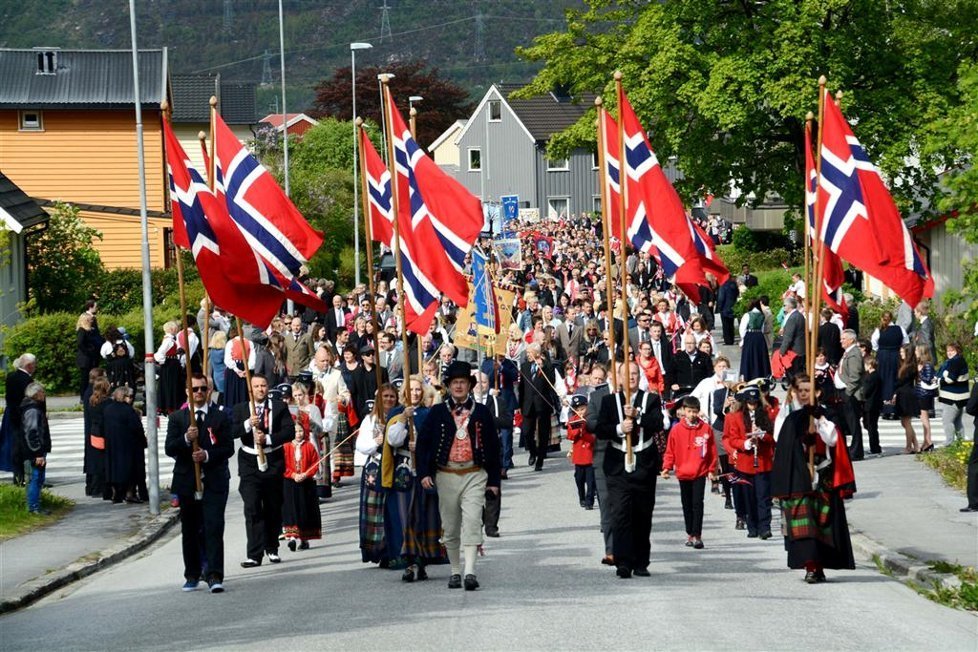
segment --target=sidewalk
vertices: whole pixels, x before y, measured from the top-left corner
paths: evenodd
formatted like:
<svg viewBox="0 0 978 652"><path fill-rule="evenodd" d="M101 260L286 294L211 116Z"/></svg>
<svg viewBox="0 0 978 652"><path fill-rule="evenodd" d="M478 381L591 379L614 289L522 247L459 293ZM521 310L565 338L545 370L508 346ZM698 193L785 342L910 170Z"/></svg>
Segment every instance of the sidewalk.
<svg viewBox="0 0 978 652"><path fill-rule="evenodd" d="M178 510L165 509L159 518L150 515L147 505L113 504L84 495L84 482L55 486L53 491L75 501L76 506L66 517L56 523L25 535L0 542L0 614L26 605L58 588L138 552L163 535L177 520Z"/></svg>

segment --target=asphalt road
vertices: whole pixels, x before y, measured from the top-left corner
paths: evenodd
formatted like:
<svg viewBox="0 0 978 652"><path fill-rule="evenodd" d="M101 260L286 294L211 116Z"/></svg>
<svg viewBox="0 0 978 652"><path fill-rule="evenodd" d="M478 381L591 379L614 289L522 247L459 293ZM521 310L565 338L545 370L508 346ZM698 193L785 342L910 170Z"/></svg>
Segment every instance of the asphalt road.
<svg viewBox="0 0 978 652"><path fill-rule="evenodd" d="M804 647L838 650L895 649L975 650L978 645L978 617L939 606L863 563L855 572L830 572L827 585L806 586L799 571L787 570L781 541L749 540L733 528L733 516L716 496L707 495L703 552L685 548L677 481L660 481L653 530L652 578L621 580L598 562L602 551L597 512L579 508L568 461L549 459L544 473L519 468L504 485L502 538L489 540L477 569L483 588L474 594L446 589L447 566L432 568L432 581L406 586L398 573L361 564L357 544L357 487L340 488L332 502L323 506L326 539L307 551L291 553L283 547L284 563L245 571L238 566L245 549L241 503L234 493L228 506L226 594L183 593L179 534L172 535L140 556L79 582L25 610L0 618L0 647L5 650L248 649L438 649L792 649Z"/></svg>

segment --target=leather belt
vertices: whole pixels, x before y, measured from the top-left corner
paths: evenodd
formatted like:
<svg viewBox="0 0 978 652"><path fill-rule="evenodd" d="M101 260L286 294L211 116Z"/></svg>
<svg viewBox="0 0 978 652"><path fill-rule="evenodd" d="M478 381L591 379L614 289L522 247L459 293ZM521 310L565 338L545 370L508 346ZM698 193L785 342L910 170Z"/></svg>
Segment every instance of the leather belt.
<svg viewBox="0 0 978 652"><path fill-rule="evenodd" d="M467 467L445 467L441 466L437 468L439 472L445 472L460 475L465 475L482 470L482 467L475 465Z"/></svg>
<svg viewBox="0 0 978 652"><path fill-rule="evenodd" d="M257 451L255 448L241 445L240 450L250 455L257 456ZM265 447L262 451L266 454L279 450L283 447L281 445L276 447Z"/></svg>

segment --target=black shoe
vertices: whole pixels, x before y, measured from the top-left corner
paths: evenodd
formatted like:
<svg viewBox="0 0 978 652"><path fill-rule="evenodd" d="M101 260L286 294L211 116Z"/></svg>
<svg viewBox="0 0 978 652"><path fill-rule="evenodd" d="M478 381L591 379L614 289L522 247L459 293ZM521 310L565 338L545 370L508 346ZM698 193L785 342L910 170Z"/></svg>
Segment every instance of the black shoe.
<svg viewBox="0 0 978 652"><path fill-rule="evenodd" d="M828 582L823 570L819 570L814 573L816 583L821 583Z"/></svg>
<svg viewBox="0 0 978 652"><path fill-rule="evenodd" d="M632 577L632 571L625 567L618 567L616 571L617 576L622 579L627 579Z"/></svg>
<svg viewBox="0 0 978 652"><path fill-rule="evenodd" d="M276 564L281 562L281 559L277 552L267 551L266 554L270 563Z"/></svg>
<svg viewBox="0 0 978 652"><path fill-rule="evenodd" d="M816 573L812 571L808 571L804 577L804 581L809 584L814 584L817 582Z"/></svg>
<svg viewBox="0 0 978 652"><path fill-rule="evenodd" d="M932 452L935 448L935 447L933 443L921 449L921 453Z"/></svg>
<svg viewBox="0 0 978 652"><path fill-rule="evenodd" d="M584 500L581 500L580 503L579 502L581 508L586 508L586 504Z"/></svg>
<svg viewBox="0 0 978 652"><path fill-rule="evenodd" d="M725 501L724 505L724 509L731 510L735 509L731 499L727 498Z"/></svg>
<svg viewBox="0 0 978 652"><path fill-rule="evenodd" d="M649 577L652 575L647 568L641 568L633 570L633 575L639 577Z"/></svg>
<svg viewBox="0 0 978 652"><path fill-rule="evenodd" d="M210 593L223 593L225 589L224 589L222 581L217 579L211 579L208 583Z"/></svg>
<svg viewBox="0 0 978 652"><path fill-rule="evenodd" d="M462 580L461 575L457 574L453 574L450 578L448 584L448 589L457 589L462 588Z"/></svg>
<svg viewBox="0 0 978 652"><path fill-rule="evenodd" d="M858 454L858 455L850 453L850 460L853 461L863 461L864 459L864 455L862 454Z"/></svg>
<svg viewBox="0 0 978 652"><path fill-rule="evenodd" d="M770 530L763 532L758 535L760 539L765 540L769 539L773 536Z"/></svg>
<svg viewBox="0 0 978 652"><path fill-rule="evenodd" d="M261 566L262 562L259 560L250 559L250 558L240 563L241 568L252 568Z"/></svg>
<svg viewBox="0 0 978 652"><path fill-rule="evenodd" d="M758 533L754 532L753 533L749 532L748 531L747 538L758 538Z"/></svg>
<svg viewBox="0 0 978 652"><path fill-rule="evenodd" d="M310 545L308 541L304 540L302 540L299 545L299 550L306 550L310 548Z"/></svg>
<svg viewBox="0 0 978 652"><path fill-rule="evenodd" d="M533 466L536 464L537 458L535 455L531 454L529 457L528 462L528 466Z"/></svg>
<svg viewBox="0 0 978 652"><path fill-rule="evenodd" d="M702 549L705 547L701 539L697 537L697 538L694 539L692 547L695 549Z"/></svg>
<svg viewBox="0 0 978 652"><path fill-rule="evenodd" d="M978 512L978 507L974 507L968 506L969 507L961 508L958 512L967 513Z"/></svg>
<svg viewBox="0 0 978 652"><path fill-rule="evenodd" d="M601 560L601 564L603 565L614 566L614 560L612 556L608 555L605 555Z"/></svg>
<svg viewBox="0 0 978 652"><path fill-rule="evenodd" d="M485 532L485 536L492 538L498 538L500 537L499 530L497 529L487 529Z"/></svg>
<svg viewBox="0 0 978 652"><path fill-rule="evenodd" d="M297 549L297 543L295 539L290 539L287 544L290 551L295 552Z"/></svg>
<svg viewBox="0 0 978 652"><path fill-rule="evenodd" d="M543 467L542 461L538 461L538 462L534 467L534 471L537 472L542 471Z"/></svg>
<svg viewBox="0 0 978 652"><path fill-rule="evenodd" d="M415 582L416 578L416 566L410 564L404 571L401 578L403 582L410 583Z"/></svg>
<svg viewBox="0 0 978 652"><path fill-rule="evenodd" d="M503 479L509 479L508 473L506 470L502 470L500 473L500 478Z"/></svg>
<svg viewBox="0 0 978 652"><path fill-rule="evenodd" d="M594 509L594 505L592 504L586 504L584 507L584 509L590 511Z"/></svg>
<svg viewBox="0 0 978 652"><path fill-rule="evenodd" d="M424 566L419 566L417 571L416 576L417 581L424 581L428 579L428 575Z"/></svg>
<svg viewBox="0 0 978 652"><path fill-rule="evenodd" d="M738 530L745 530L746 528L746 524L744 520L745 519L737 518L735 525L735 529Z"/></svg>
<svg viewBox="0 0 978 652"><path fill-rule="evenodd" d="M464 589L467 591L474 591L479 588L479 584L477 580L475 575L470 574L465 576L464 581Z"/></svg>
<svg viewBox="0 0 978 652"><path fill-rule="evenodd" d="M688 537L684 545L687 547L693 547L694 543L694 541L692 537Z"/></svg>

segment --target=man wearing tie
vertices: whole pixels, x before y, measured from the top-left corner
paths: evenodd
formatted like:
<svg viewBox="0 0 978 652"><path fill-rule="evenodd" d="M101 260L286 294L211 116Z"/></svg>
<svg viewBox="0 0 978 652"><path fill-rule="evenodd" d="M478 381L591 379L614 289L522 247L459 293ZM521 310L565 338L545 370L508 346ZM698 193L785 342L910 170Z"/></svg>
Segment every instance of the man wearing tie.
<svg viewBox="0 0 978 652"><path fill-rule="evenodd" d="M654 436L663 430L662 402L658 394L645 392L638 389L640 371L637 362L619 365L618 378L620 383L628 382L631 401L626 401L624 391L606 395L601 402L596 437L608 441L602 468L607 479L608 497L612 509L613 555L618 577L624 579L636 576L649 577L651 523L655 502L656 481L661 465L661 458ZM626 468L626 437L631 438L634 469Z"/></svg>
<svg viewBox="0 0 978 652"><path fill-rule="evenodd" d="M664 331L664 327L660 322L652 321L649 331L653 354L659 364L665 383L665 396L671 395L671 387L673 383L675 370L674 357L671 344L665 341L663 337Z"/></svg>
<svg viewBox="0 0 978 652"><path fill-rule="evenodd" d="M310 342L303 330L303 325L300 317L294 317L290 324L290 329L285 338L285 342L287 358L287 369L290 376L295 377L308 366L313 354Z"/></svg>
<svg viewBox="0 0 978 652"><path fill-rule="evenodd" d="M378 340L379 346L379 357L378 362L382 368L386 370L389 378L392 380L404 378L403 363L403 355L396 348L393 335L387 332L382 332Z"/></svg>
<svg viewBox="0 0 978 652"><path fill-rule="evenodd" d="M230 477L228 462L234 450L229 421L222 407L211 404L207 380L201 373L194 373L192 380L192 392L187 401L194 408L196 425L191 426L189 408L184 408L170 415L164 452L175 460L171 490L179 497L185 583L182 590L191 592L198 587L204 565L202 561L206 562L206 579L211 593L223 593L225 510L228 498ZM202 498L196 499L195 463L200 464L203 489ZM205 560L201 559L203 549Z"/></svg>
<svg viewBox="0 0 978 652"><path fill-rule="evenodd" d="M641 343L651 340L650 326L652 322L651 314L644 312L636 316L636 327L629 330L629 342L630 350L637 352ZM654 322L661 325L659 322Z"/></svg>
<svg viewBox="0 0 978 652"><path fill-rule="evenodd" d="M583 338L583 328L581 323L578 319L578 305L574 304L570 304L566 310L566 320L557 326L556 332L561 350L560 357L565 360L573 358L575 361L579 358L581 345Z"/></svg>
<svg viewBox="0 0 978 652"><path fill-rule="evenodd" d="M349 309L343 307L343 297L339 294L335 294L332 300L333 308L327 312L325 325L328 338L331 342L335 342L338 334L341 330L345 330L346 315L349 313Z"/></svg>
<svg viewBox="0 0 978 652"><path fill-rule="evenodd" d="M529 465L534 466L535 471L542 470L551 434L551 416L557 411L558 399L554 389L556 377L555 371L552 364L543 357L539 343L532 343L526 349L527 358L520 369L519 393L521 400L524 439L529 453Z"/></svg>
<svg viewBox="0 0 978 652"><path fill-rule="evenodd" d="M241 440L238 457L239 490L244 506L247 542L247 559L240 565L245 568L260 566L266 554L271 563L280 563L278 536L281 532L284 462L283 445L294 438L294 424L286 404L268 397L268 383L266 378L258 373L250 378L256 414L251 415L249 402L239 403L233 410L233 438ZM267 468L260 469L256 448L259 444L263 447Z"/></svg>

